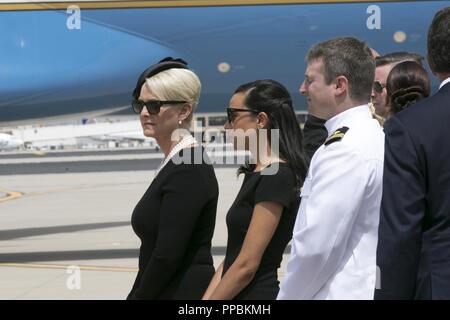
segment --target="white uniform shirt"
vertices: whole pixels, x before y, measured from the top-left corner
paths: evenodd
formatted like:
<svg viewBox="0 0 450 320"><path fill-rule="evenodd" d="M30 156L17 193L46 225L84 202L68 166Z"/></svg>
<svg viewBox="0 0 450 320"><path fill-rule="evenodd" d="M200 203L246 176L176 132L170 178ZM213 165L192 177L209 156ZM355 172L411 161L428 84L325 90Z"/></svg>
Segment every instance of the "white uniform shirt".
<svg viewBox="0 0 450 320"><path fill-rule="evenodd" d="M362 105L345 111L328 120L325 125L330 135L344 126L349 128L341 140L320 147L313 156L308 173L301 192L301 202L294 229L290 257L280 291L277 299L373 299L376 277L376 253L380 207L382 192L382 180L384 153L384 133L378 122L372 118L368 105Z"/></svg>

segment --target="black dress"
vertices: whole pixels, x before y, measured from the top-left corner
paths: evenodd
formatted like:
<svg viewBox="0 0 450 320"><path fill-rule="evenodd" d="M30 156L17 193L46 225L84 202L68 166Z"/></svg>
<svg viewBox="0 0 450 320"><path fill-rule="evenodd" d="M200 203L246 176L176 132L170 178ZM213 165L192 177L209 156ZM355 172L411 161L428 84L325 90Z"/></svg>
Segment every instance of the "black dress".
<svg viewBox="0 0 450 320"><path fill-rule="evenodd" d="M300 200L294 173L286 163L279 163L279 169L275 175L263 175L259 172L252 172L246 173L242 186L234 202L228 212L226 219L228 231L228 238L226 254L223 269L223 276L236 259L240 252L251 221L254 207L259 202L269 201L278 203L283 206L282 214L277 228L264 253L258 269L254 277L247 287L238 294L234 299L260 299L275 300L279 290L279 283L276 270L280 267L284 250L291 239ZM270 168L266 167L263 171Z"/></svg>
<svg viewBox="0 0 450 320"><path fill-rule="evenodd" d="M141 240L141 245L139 257L139 272L127 299L200 299L207 288L211 279L215 272L211 251L211 242L214 232L218 194L218 185L213 167L209 164L192 164L186 163L176 164L173 158L159 173L136 206L132 215L132 225L135 232ZM192 155L203 151L200 147L182 149L178 156L183 156L183 152L193 151Z"/></svg>

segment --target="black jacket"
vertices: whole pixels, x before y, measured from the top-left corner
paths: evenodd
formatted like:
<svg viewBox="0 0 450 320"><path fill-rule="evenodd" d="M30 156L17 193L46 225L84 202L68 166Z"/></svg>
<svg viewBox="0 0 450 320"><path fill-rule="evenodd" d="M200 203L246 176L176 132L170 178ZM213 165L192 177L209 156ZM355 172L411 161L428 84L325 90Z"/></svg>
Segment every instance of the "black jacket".
<svg viewBox="0 0 450 320"><path fill-rule="evenodd" d="M450 299L450 83L448 83L433 96L416 103L387 121L385 127L386 140L383 188L377 257L377 264L380 269L381 289L375 290L375 299Z"/></svg>

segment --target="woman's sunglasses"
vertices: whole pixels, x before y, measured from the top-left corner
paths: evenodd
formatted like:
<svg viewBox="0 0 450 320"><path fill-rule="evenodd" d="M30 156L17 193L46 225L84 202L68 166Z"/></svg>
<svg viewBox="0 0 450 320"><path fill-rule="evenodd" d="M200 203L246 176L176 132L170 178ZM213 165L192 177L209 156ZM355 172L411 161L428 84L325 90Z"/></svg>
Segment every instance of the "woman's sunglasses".
<svg viewBox="0 0 450 320"><path fill-rule="evenodd" d="M262 111L250 109L242 109L227 107L229 108L226 108L227 115L227 119L229 123L231 123L235 120L236 116L235 112L251 112L255 114L257 114Z"/></svg>
<svg viewBox="0 0 450 320"><path fill-rule="evenodd" d="M375 81L373 85L373 89L376 93L380 94L384 91L383 90L386 86L387 85L383 85L380 81Z"/></svg>
<svg viewBox="0 0 450 320"><path fill-rule="evenodd" d="M187 101L166 101L154 100L144 101L133 99L132 102L132 108L135 114L141 114L142 111L145 106L149 114L157 115L160 111L161 106L167 104L178 104L187 103Z"/></svg>

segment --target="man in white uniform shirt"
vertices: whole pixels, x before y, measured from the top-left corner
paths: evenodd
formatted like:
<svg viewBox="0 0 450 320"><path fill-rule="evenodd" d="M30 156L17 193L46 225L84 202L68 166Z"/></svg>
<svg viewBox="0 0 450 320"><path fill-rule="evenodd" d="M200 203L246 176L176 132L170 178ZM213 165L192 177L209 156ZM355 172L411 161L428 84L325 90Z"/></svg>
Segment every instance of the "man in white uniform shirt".
<svg viewBox="0 0 450 320"><path fill-rule="evenodd" d="M368 105L374 79L375 62L367 45L354 38L337 38L317 44L310 49L307 56L307 68L304 81L300 89L301 93L307 97L309 112L327 120L325 124L329 137L313 156L307 177L301 190L301 203L293 233L291 254L279 294L277 299L373 299L377 269L376 264L376 252L382 184L384 149L384 136L382 128L372 116Z"/></svg>

